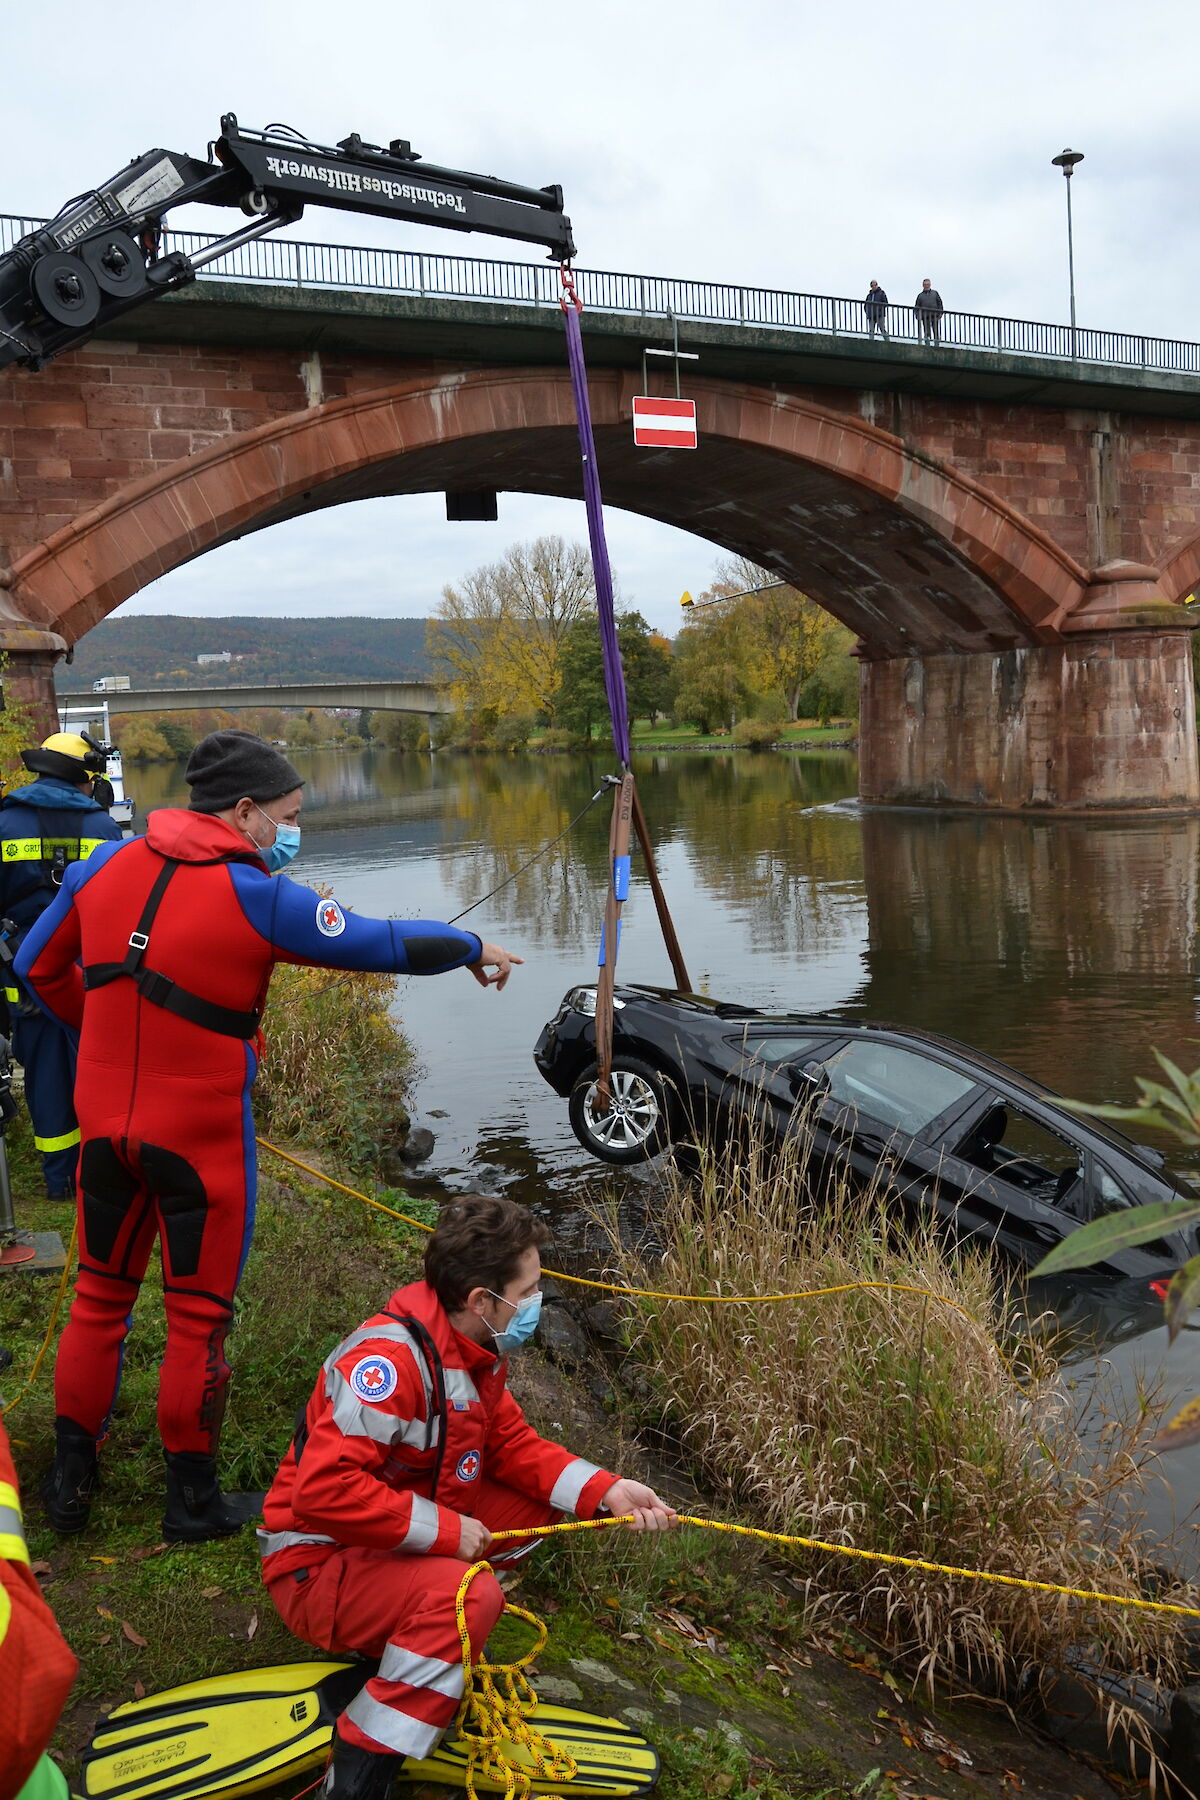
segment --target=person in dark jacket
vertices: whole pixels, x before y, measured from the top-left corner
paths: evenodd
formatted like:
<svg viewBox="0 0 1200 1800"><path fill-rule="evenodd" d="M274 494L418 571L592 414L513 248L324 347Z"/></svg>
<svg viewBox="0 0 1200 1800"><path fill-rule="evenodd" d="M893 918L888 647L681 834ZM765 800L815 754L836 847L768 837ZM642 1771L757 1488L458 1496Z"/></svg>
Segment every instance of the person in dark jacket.
<svg viewBox="0 0 1200 1800"><path fill-rule="evenodd" d="M42 1494L51 1523L60 1533L84 1529L97 1479L97 1450L115 1401L130 1316L156 1240L160 1239L167 1332L159 1382L158 1423L168 1471L164 1538L192 1542L233 1533L257 1510L250 1498L221 1495L214 1466L230 1373L223 1347L254 1226L256 1159L250 1096L262 1049L260 1020L275 962L342 969L432 975L466 966L480 985L503 988L517 958L475 935L435 921L364 918L272 871L289 863L299 847L302 779L284 755L250 733L227 729L203 739L188 761L191 807L151 813L145 837L107 846L67 872L58 898L28 934L16 966L52 1018L80 1033L76 1102L80 1124L79 1264L70 1319L60 1341L56 1366L56 1455Z"/></svg>
<svg viewBox="0 0 1200 1800"><path fill-rule="evenodd" d="M932 286L930 278L925 278L914 303L914 313L920 326L924 340L940 346L941 319L945 309L940 294Z"/></svg>
<svg viewBox="0 0 1200 1800"><path fill-rule="evenodd" d="M101 844L122 839L121 829L93 796L93 780L105 770L104 754L73 733L55 733L39 746L21 751L22 761L37 779L0 800L0 918L11 919L18 930L8 946L15 951L30 928L57 897L66 869L90 856ZM75 1045L71 1034L45 1015L33 997L10 971L4 985L12 1026L13 1053L24 1070L25 1096L49 1198L74 1200L79 1133L74 1111Z"/></svg>
<svg viewBox="0 0 1200 1800"><path fill-rule="evenodd" d="M871 280L868 293L863 303L869 329L869 336L873 338L877 330L887 341L888 337L885 322L889 298L877 280Z"/></svg>

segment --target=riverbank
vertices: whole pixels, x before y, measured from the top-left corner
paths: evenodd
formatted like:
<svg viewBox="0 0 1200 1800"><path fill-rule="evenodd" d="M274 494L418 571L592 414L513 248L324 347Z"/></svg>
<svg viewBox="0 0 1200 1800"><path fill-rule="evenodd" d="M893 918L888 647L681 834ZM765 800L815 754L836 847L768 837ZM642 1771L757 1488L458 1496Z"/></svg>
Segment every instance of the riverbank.
<svg viewBox="0 0 1200 1800"><path fill-rule="evenodd" d="M1114 1784L1067 1754L1033 1724L1014 1725L1002 1711L962 1703L934 1708L912 1692L866 1635L817 1623L793 1569L741 1541L683 1532L652 1541L617 1532L562 1538L544 1547L512 1591L512 1598L547 1621L551 1635L534 1680L544 1699L626 1719L645 1732L664 1757L660 1800L853 1800L935 1794L941 1800L1057 1800L1064 1794L1111 1800ZM55 1742L55 1752L72 1778L100 1715L125 1701L212 1674L305 1659L310 1650L285 1631L260 1585L254 1543L248 1534L213 1544L167 1548L160 1542L161 1472L153 1415L160 1338L153 1277L130 1340L122 1397L104 1453L105 1484L87 1534L60 1541L41 1522L35 1483L45 1463L53 1410L48 1368L11 1417L35 1568L82 1668ZM332 1342L419 1268L420 1234L299 1178L281 1181L268 1169L262 1179L259 1230L229 1348L235 1372L221 1461L229 1486L264 1486L290 1437L294 1404ZM534 1352L513 1361L513 1387L536 1427L610 1466L646 1473L682 1510L703 1511L712 1503L677 1470L660 1466L631 1435L626 1404L592 1345L562 1324L563 1307L546 1308L553 1357ZM15 1319L16 1287L0 1289L0 1336L17 1354L7 1392L29 1365L51 1300L52 1284L43 1280ZM528 1647L527 1627L506 1621L491 1645L496 1660ZM61 1223L61 1209L30 1207L31 1224ZM18 1142L13 1161L19 1175L28 1159Z"/></svg>

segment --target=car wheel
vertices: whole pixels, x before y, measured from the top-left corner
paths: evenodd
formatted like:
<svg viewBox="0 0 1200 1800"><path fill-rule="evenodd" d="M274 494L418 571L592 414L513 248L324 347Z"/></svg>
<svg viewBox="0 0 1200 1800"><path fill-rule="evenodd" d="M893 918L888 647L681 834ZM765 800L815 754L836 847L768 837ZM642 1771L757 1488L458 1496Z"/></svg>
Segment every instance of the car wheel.
<svg viewBox="0 0 1200 1800"><path fill-rule="evenodd" d="M597 1086L598 1065L594 1063L580 1077L569 1098L569 1120L578 1141L591 1155L610 1164L629 1165L647 1161L667 1147L672 1138L672 1090L666 1078L652 1066L632 1057L618 1056L613 1059L610 1083L613 1106L606 1112L598 1111Z"/></svg>

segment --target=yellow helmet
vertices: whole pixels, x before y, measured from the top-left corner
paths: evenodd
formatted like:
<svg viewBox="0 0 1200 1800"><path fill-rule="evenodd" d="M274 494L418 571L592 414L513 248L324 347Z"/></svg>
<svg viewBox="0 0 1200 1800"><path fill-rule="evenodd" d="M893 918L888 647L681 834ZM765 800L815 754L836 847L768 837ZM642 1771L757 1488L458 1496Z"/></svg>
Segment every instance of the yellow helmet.
<svg viewBox="0 0 1200 1800"><path fill-rule="evenodd" d="M42 746L21 751L21 760L30 772L51 776L75 784L86 782L106 768L105 754L80 735L66 732L56 732L43 741Z"/></svg>

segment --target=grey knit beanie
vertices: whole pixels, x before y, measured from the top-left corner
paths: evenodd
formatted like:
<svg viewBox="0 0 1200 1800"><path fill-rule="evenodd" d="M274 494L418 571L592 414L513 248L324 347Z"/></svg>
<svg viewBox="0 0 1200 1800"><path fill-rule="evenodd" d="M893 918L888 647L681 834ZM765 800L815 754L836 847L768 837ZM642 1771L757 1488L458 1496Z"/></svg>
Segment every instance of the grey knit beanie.
<svg viewBox="0 0 1200 1800"><path fill-rule="evenodd" d="M184 776L191 789L190 810L210 814L229 809L245 796L261 804L278 798L302 786L304 780L286 757L260 737L236 728L214 732L197 744L189 758Z"/></svg>

